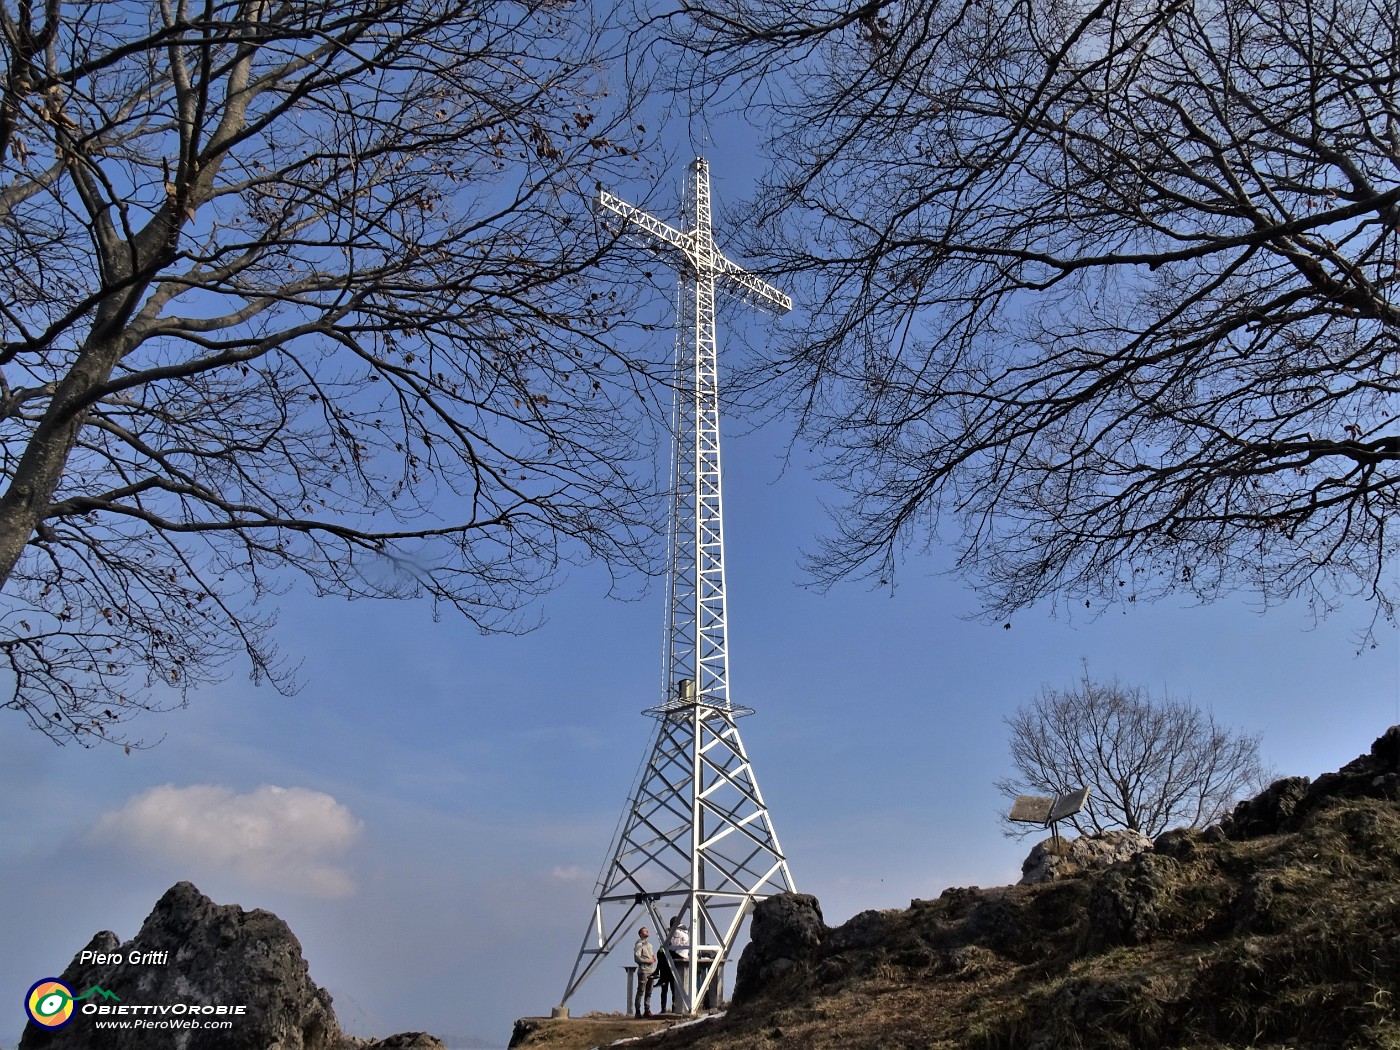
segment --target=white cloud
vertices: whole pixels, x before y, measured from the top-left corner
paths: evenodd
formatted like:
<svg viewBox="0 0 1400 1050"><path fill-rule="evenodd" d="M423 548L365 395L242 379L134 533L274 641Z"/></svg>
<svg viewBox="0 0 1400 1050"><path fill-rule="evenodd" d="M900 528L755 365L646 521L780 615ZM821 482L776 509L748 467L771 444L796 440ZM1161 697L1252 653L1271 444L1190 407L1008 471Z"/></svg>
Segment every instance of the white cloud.
<svg viewBox="0 0 1400 1050"><path fill-rule="evenodd" d="M557 880L571 882L584 880L590 878L592 873L583 867L575 865L564 867L556 866L551 871L551 877Z"/></svg>
<svg viewBox="0 0 1400 1050"><path fill-rule="evenodd" d="M91 832L92 840L147 860L179 865L186 869L232 873L251 883L323 897L345 897L355 890L349 875L332 861L356 842L363 824L332 796L305 788L264 785L244 795L220 785L163 786L136 795L120 808L100 815Z"/></svg>

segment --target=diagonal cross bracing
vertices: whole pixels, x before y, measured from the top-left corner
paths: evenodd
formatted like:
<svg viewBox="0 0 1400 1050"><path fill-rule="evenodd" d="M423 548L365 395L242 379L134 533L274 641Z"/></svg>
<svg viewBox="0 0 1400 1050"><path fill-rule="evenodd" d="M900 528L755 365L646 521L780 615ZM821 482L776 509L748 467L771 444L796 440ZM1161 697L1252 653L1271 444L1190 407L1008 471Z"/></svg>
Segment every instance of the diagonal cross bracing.
<svg viewBox="0 0 1400 1050"><path fill-rule="evenodd" d="M671 519L663 683L660 702L646 712L658 720L648 759L639 775L599 883L595 911L561 1001L563 1007L613 947L630 941L640 923L650 926L661 948L670 911L689 927L691 965L675 962L677 1010L696 1013L711 990L720 993L726 963L745 920L759 899L795 888L735 720L751 711L731 703L728 672L715 299L719 291L770 312L785 313L793 304L783 293L724 256L712 235L708 165L698 157L689 170L686 229L669 225L606 191L600 192L600 212L623 232L639 235L676 265L679 275L674 433L676 438Z"/></svg>

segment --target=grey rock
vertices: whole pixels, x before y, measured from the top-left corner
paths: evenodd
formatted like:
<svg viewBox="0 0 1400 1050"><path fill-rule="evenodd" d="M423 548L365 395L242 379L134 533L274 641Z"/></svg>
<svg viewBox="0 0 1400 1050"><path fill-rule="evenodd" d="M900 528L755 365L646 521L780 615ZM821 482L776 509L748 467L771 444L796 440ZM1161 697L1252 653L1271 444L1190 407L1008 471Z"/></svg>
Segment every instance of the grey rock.
<svg viewBox="0 0 1400 1050"><path fill-rule="evenodd" d="M1086 938L1088 949L1096 951L1117 946L1142 944L1152 940L1162 927L1162 907L1170 897L1172 885L1179 868L1175 860L1150 853L1139 853L1126 863L1106 870L1095 882L1089 899Z"/></svg>
<svg viewBox="0 0 1400 1050"><path fill-rule="evenodd" d="M1334 773L1324 773L1310 785L1306 795L1298 805L1299 816L1321 807L1333 798L1382 798L1392 800L1400 799L1400 726L1392 726L1380 737L1374 741L1369 753L1358 757Z"/></svg>
<svg viewBox="0 0 1400 1050"><path fill-rule="evenodd" d="M951 920L963 918L988 899L988 893L976 885L967 887L949 887L942 892L938 900L945 904L944 914Z"/></svg>
<svg viewBox="0 0 1400 1050"><path fill-rule="evenodd" d="M1152 841L1138 832L1117 829L1069 840L1062 840L1058 852L1052 839L1047 839L1034 846L1022 866L1023 875L1018 885L1034 885L1086 871L1100 870L1125 860L1153 846Z"/></svg>
<svg viewBox="0 0 1400 1050"><path fill-rule="evenodd" d="M1152 845L1155 852L1183 861L1191 860L1201 855L1201 836L1198 829L1188 828L1174 828L1163 832L1154 839Z"/></svg>
<svg viewBox="0 0 1400 1050"><path fill-rule="evenodd" d="M376 1042L343 1036L334 1014L330 995L311 982L299 942L285 922L270 912L214 903L189 882L178 883L162 896L134 938L122 943L110 930L99 933L74 958L59 979L81 1000L74 1018L62 1028L45 1028L29 1020L19 1043L20 1050L359 1050L443 1050L442 1042L416 1032ZM128 1021L132 1027L97 1029L97 1021ZM228 1028L194 1027L228 1022Z"/></svg>
<svg viewBox="0 0 1400 1050"><path fill-rule="evenodd" d="M1001 889L984 890L983 898L967 915L962 924L960 935L971 942L985 946L1000 954L1014 956L1023 951L1028 941L1029 917L1020 899Z"/></svg>
<svg viewBox="0 0 1400 1050"><path fill-rule="evenodd" d="M819 902L811 894L786 893L767 898L755 907L750 928L750 940L739 960L733 994L734 1003L739 1003L757 996L767 984L799 964L812 962L829 932L823 920Z"/></svg>
<svg viewBox="0 0 1400 1050"><path fill-rule="evenodd" d="M1279 833L1289 827L1300 804L1309 792L1310 778L1297 776L1277 780L1254 798L1238 803L1232 813L1222 822L1221 827L1229 838L1239 840Z"/></svg>
<svg viewBox="0 0 1400 1050"><path fill-rule="evenodd" d="M371 1040L353 1050L447 1050L446 1045L441 1039L423 1032L409 1032L396 1034L380 1040Z"/></svg>
<svg viewBox="0 0 1400 1050"><path fill-rule="evenodd" d="M1240 802L1232 813L1208 832L1238 840L1297 830L1308 815L1341 799L1372 798L1400 801L1400 726L1392 726L1373 743L1369 753L1359 756L1336 772L1324 773L1311 783L1306 777L1291 777L1276 781L1254 798ZM1207 833L1206 841L1217 841Z"/></svg>
<svg viewBox="0 0 1400 1050"><path fill-rule="evenodd" d="M860 950L875 947L885 941L888 935L887 913L877 910L867 910L859 913L825 937L824 955L852 949Z"/></svg>
<svg viewBox="0 0 1400 1050"><path fill-rule="evenodd" d="M164 894L132 940L118 945L112 932L99 933L87 948L107 956L100 963L79 953L60 978L79 996L98 986L118 996L118 1000L83 1002L113 1011L107 1016L80 1013L64 1028L50 1030L28 1022L19 1050L76 1050L100 1046L104 1050L326 1050L338 1050L342 1041L329 996L310 981L298 941L283 921L269 912L213 903L188 882L180 882ZM151 1024L231 1022L228 1029L154 1027L97 1030L96 1021L129 1019ZM221 1006L230 1011L243 1007L244 1014L213 1014Z"/></svg>

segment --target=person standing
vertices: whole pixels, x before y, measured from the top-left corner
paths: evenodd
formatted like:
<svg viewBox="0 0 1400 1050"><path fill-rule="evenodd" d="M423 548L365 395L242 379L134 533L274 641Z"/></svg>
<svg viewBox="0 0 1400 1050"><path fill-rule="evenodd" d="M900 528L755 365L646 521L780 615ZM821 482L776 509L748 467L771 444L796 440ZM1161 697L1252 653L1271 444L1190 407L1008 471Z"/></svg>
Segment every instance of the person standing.
<svg viewBox="0 0 1400 1050"><path fill-rule="evenodd" d="M672 916L666 938L665 949L661 954L660 965L660 978L661 1012L666 1013L666 997L669 989L675 1006L680 1006L680 990L683 986L689 951L689 936L687 928L681 924L680 915Z"/></svg>
<svg viewBox="0 0 1400 1050"><path fill-rule="evenodd" d="M639 929L639 938L634 947L634 960L637 966L637 983L634 1001L634 1012L636 1017L651 1017L651 994L657 971L657 955L655 947L649 940L649 931L645 926Z"/></svg>

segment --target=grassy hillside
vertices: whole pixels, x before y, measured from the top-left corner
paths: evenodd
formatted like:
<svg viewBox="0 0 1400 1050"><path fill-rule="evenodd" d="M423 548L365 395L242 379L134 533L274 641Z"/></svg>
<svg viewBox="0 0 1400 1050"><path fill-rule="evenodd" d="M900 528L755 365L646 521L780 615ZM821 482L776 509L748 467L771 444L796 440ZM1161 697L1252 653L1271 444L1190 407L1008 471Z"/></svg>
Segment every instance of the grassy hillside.
<svg viewBox="0 0 1400 1050"><path fill-rule="evenodd" d="M629 1048L721 1048L725 1050L953 1048L988 1050L1219 1048L1400 1049L1400 728L1392 728L1367 755L1314 783L1293 777L1238 808L1232 820L1203 832L1171 831L1130 861L1037 886L948 890L935 901L913 901L908 909L861 913L836 930L823 926L815 899L794 894L764 902L754 920L753 944L741 962L735 1006L722 1018L629 1043Z"/></svg>

